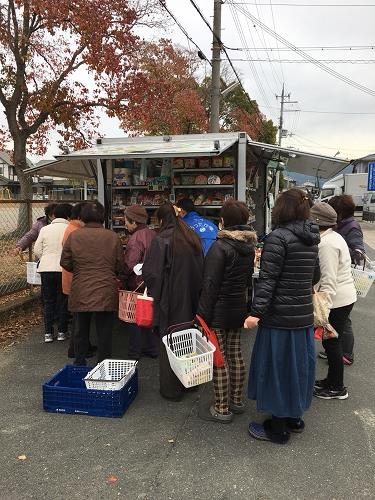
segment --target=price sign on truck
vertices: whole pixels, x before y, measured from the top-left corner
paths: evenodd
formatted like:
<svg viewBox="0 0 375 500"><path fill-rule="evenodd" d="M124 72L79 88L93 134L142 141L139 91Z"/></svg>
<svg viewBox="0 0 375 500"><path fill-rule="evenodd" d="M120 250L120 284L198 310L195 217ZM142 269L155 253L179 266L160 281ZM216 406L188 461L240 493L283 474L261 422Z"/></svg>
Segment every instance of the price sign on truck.
<svg viewBox="0 0 375 500"><path fill-rule="evenodd" d="M368 164L368 188L367 186L368 191L375 191L375 162L371 162L369 163Z"/></svg>

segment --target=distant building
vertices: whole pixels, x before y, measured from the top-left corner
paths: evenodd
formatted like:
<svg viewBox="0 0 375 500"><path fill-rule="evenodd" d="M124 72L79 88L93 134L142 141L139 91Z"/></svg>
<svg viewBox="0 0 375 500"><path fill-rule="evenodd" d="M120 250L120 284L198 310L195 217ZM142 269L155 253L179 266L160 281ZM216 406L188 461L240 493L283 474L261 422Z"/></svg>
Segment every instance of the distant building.
<svg viewBox="0 0 375 500"><path fill-rule="evenodd" d="M47 177L37 175L33 177L33 199L46 200L76 200L83 199L83 184L79 182L66 179ZM0 153L0 199L20 199L20 185L11 156L11 152L4 151ZM34 166L39 166L49 162L52 160L42 160ZM32 167L35 165L27 158L28 167ZM90 187L88 190L91 198L91 191L97 192Z"/></svg>
<svg viewBox="0 0 375 500"><path fill-rule="evenodd" d="M368 173L368 164L374 162L375 162L375 153L373 153L366 156L353 161L351 164L353 168L352 173Z"/></svg>

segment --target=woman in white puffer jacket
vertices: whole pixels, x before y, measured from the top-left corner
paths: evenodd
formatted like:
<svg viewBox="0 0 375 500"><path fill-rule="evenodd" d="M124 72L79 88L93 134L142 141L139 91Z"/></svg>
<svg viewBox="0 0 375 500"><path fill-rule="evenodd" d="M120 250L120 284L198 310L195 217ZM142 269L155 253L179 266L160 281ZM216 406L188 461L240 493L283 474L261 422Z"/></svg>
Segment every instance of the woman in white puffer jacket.
<svg viewBox="0 0 375 500"><path fill-rule="evenodd" d="M338 334L338 338L323 340L323 346L326 352L329 367L326 379L316 381L314 391L316 397L324 399L348 399L348 392L343 382L344 367L343 362L342 333L347 319L357 298L351 271L351 259L348 247L342 236L334 231L337 221L337 213L331 206L326 203L321 202L314 205L311 209L311 219L319 225L321 240L319 247L319 256L321 277L320 281L316 286L316 290L327 292L327 296L330 310L329 321Z"/></svg>

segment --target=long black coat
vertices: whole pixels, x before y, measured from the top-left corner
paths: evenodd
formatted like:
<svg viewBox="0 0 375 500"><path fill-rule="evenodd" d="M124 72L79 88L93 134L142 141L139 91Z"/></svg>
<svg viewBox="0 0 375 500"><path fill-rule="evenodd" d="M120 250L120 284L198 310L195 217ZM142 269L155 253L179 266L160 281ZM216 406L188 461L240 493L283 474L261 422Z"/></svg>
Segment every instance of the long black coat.
<svg viewBox="0 0 375 500"><path fill-rule="evenodd" d="M319 227L310 221L296 221L283 227L279 227L272 231L265 241L261 259L261 265L258 283L256 285L251 311L251 315L260 318L260 326L284 329L299 329L313 326L312 286L319 281L318 252L318 245L320 241Z"/></svg>
<svg viewBox="0 0 375 500"><path fill-rule="evenodd" d="M163 232L157 235L151 243L145 257L142 274L149 293L154 299L154 327L158 327L162 337L170 326L192 321L195 317L202 287L203 269L203 252L197 253L188 243L178 246L174 252L173 245L173 228L166 228Z"/></svg>
<svg viewBox="0 0 375 500"><path fill-rule="evenodd" d="M242 328L247 315L246 294L248 288L251 283L251 277L254 265L254 248L256 241L256 233L245 226L218 232L218 239L211 247L205 259L203 288L199 304L198 312L210 327L224 329L233 329Z"/></svg>

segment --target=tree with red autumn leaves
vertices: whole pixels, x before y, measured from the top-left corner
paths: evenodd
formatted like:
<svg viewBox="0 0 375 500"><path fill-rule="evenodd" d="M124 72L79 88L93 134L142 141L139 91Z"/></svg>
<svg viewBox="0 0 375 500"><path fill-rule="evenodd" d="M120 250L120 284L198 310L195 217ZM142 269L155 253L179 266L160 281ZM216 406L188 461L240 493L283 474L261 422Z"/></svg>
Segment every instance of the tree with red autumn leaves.
<svg viewBox="0 0 375 500"><path fill-rule="evenodd" d="M140 40L134 32L138 23L146 23L154 13L153 7L159 2L148 0L0 0L0 103L6 117L7 129L0 131L0 139L13 141L14 163L21 187L21 198L31 198L31 179L22 172L27 167L26 150L43 155L48 143L48 133L52 130L58 131L64 140L70 140L73 147L79 147L89 139L96 123L96 109L104 107L114 112L122 106L125 101L141 95L146 91L145 80L132 61L137 59Z"/></svg>
<svg viewBox="0 0 375 500"><path fill-rule="evenodd" d="M208 127L208 118L198 91L198 84L194 76L195 69L194 62L189 52L173 46L169 40L159 40L158 44L145 42L139 52L137 67L146 80L145 86L147 90L140 98L129 101L124 111L119 114L122 128L132 133L157 135L162 134L185 134L206 132Z"/></svg>

